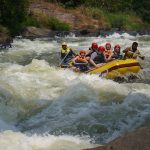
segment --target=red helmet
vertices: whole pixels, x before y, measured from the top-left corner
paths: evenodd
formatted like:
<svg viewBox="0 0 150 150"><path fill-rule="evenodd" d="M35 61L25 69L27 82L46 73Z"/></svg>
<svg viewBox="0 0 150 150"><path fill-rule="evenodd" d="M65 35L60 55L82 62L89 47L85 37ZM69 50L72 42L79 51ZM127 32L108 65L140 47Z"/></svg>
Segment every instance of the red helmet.
<svg viewBox="0 0 150 150"><path fill-rule="evenodd" d="M80 54L80 55L84 53L85 54L86 54L85 50L81 50L79 54Z"/></svg>
<svg viewBox="0 0 150 150"><path fill-rule="evenodd" d="M118 44L114 46L114 49L117 48L121 49L119 48L121 48L119 44Z"/></svg>
<svg viewBox="0 0 150 150"><path fill-rule="evenodd" d="M93 42L91 47L94 49L98 49L98 44L94 42Z"/></svg>
<svg viewBox="0 0 150 150"><path fill-rule="evenodd" d="M98 47L98 51L102 53L106 50L105 49L103 46L99 46L101 47Z"/></svg>
<svg viewBox="0 0 150 150"><path fill-rule="evenodd" d="M111 48L111 45L108 41L105 45L105 48L108 44Z"/></svg>

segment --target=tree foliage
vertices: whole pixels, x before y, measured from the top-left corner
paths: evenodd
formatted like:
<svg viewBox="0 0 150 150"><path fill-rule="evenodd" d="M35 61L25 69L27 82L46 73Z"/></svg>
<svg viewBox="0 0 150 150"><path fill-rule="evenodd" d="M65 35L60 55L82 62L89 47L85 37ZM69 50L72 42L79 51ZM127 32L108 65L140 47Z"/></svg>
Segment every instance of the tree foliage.
<svg viewBox="0 0 150 150"><path fill-rule="evenodd" d="M0 0L0 24L1 24L7 27L10 31L12 35L14 35L20 31L22 27L22 24L26 18L29 4L29 1L27 0Z"/></svg>
<svg viewBox="0 0 150 150"><path fill-rule="evenodd" d="M132 12L136 13L139 16L145 21L148 21L146 22L150 23L150 0L50 0L48 1L60 3L64 5L64 6L68 8L69 7L76 7L81 5L85 5L85 6L97 8L102 9L107 12L113 13L114 12L124 12L128 13L129 11Z"/></svg>
<svg viewBox="0 0 150 150"><path fill-rule="evenodd" d="M150 1L148 0L141 0L143 1L139 0L133 0L133 11L134 9L137 14L138 15L144 20L148 22L149 24L150 22Z"/></svg>
<svg viewBox="0 0 150 150"><path fill-rule="evenodd" d="M119 15L120 14L131 14L139 16L143 19L144 22L150 23L150 0L44 0L48 2L58 3L65 7L66 8L74 8L82 5L86 7L90 10L96 10L91 14L96 14L94 17L96 19L103 15L96 15L98 14L96 13L100 11L105 13L106 14L112 14L114 13ZM40 24L30 16L28 16L28 14L29 0L0 0L0 24L3 26L7 27L12 35L15 35L20 32L20 31L23 27L24 26L30 25L32 24L37 26ZM124 20L119 16L117 17L113 15L114 16L116 21L112 20L110 16L109 19L112 22L113 26L119 26L123 24ZM60 23L62 28L62 26L69 29L69 26L65 26L65 25ZM118 19L120 21L117 23ZM55 27L58 24L56 23ZM57 21L52 20L55 22Z"/></svg>

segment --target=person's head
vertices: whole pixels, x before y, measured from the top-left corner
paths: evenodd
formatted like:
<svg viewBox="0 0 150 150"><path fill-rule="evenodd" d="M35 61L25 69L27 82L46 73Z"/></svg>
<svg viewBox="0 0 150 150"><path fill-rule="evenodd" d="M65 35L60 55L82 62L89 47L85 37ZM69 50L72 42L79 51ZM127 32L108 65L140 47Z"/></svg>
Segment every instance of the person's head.
<svg viewBox="0 0 150 150"><path fill-rule="evenodd" d="M87 55L86 54L85 50L81 50L80 53L79 53L82 58L83 58Z"/></svg>
<svg viewBox="0 0 150 150"><path fill-rule="evenodd" d="M62 43L62 48L65 49L67 49L67 43L65 42Z"/></svg>
<svg viewBox="0 0 150 150"><path fill-rule="evenodd" d="M98 48L98 44L94 42L93 42L91 46L93 48L91 49L97 50Z"/></svg>
<svg viewBox="0 0 150 150"><path fill-rule="evenodd" d="M137 42L133 42L132 44L132 48L133 52L137 50L138 44Z"/></svg>
<svg viewBox="0 0 150 150"><path fill-rule="evenodd" d="M110 50L111 49L111 45L108 41L105 45L106 50Z"/></svg>
<svg viewBox="0 0 150 150"><path fill-rule="evenodd" d="M121 48L119 44L118 44L114 46L114 50L116 53L120 53L120 50Z"/></svg>
<svg viewBox="0 0 150 150"><path fill-rule="evenodd" d="M98 50L100 53L104 53L105 52L105 48L103 46L99 46L98 49Z"/></svg>

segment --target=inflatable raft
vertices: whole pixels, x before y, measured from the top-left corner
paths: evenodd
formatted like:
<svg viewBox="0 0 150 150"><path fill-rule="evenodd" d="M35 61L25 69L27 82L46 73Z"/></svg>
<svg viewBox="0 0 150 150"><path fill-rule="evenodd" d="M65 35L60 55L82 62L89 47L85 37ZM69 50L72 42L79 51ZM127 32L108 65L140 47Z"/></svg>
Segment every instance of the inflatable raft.
<svg viewBox="0 0 150 150"><path fill-rule="evenodd" d="M124 76L132 74L136 74L140 71L141 67L139 63L136 59L127 59L125 60L114 60L105 64L104 65L99 67L100 68L94 68L89 70L87 73L92 74L98 74L100 76L105 76L107 78L113 79L117 77Z"/></svg>
<svg viewBox="0 0 150 150"><path fill-rule="evenodd" d="M85 72L80 72L82 73L95 74L99 74L97 75L102 76L106 78L113 79L117 78L118 77L123 77L129 75L133 75L133 74L135 75L140 71L141 67L138 61L139 60L133 59L127 59L125 60L114 60L103 65L97 68L92 68L89 70ZM64 66L66 65L61 65L62 68L71 68L69 67L67 66L69 65ZM72 65L71 62L70 65Z"/></svg>

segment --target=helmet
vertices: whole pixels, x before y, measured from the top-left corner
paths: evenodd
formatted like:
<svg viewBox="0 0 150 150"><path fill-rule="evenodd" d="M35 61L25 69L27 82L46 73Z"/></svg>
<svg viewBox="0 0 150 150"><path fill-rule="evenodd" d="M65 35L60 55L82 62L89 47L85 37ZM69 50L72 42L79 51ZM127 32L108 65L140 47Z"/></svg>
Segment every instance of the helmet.
<svg viewBox="0 0 150 150"><path fill-rule="evenodd" d="M68 43L64 42L62 43L62 47L63 45L67 46L67 44Z"/></svg>
<svg viewBox="0 0 150 150"><path fill-rule="evenodd" d="M121 49L119 48L121 48L119 44L118 44L114 46L114 49L117 48Z"/></svg>
<svg viewBox="0 0 150 150"><path fill-rule="evenodd" d="M81 50L80 52L80 56L82 53L86 54L85 50Z"/></svg>
<svg viewBox="0 0 150 150"><path fill-rule="evenodd" d="M111 45L108 41L105 45L105 48L108 44L111 48Z"/></svg>
<svg viewBox="0 0 150 150"><path fill-rule="evenodd" d="M98 47L98 51L102 53L106 50L105 49L103 46L99 46L101 47Z"/></svg>
<svg viewBox="0 0 150 150"><path fill-rule="evenodd" d="M98 48L98 44L94 42L93 42L91 47L94 49L97 49Z"/></svg>

